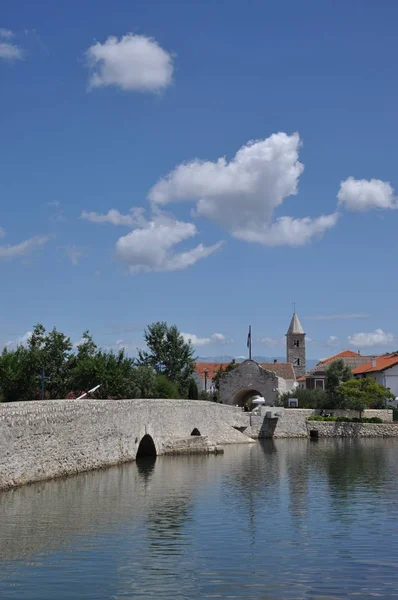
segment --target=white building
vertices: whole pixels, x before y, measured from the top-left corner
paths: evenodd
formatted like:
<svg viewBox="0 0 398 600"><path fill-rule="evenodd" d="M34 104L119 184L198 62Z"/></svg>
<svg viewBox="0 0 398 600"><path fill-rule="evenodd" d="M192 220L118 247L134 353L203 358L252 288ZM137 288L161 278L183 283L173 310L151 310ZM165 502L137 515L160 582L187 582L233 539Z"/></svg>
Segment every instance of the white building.
<svg viewBox="0 0 398 600"><path fill-rule="evenodd" d="M368 362L353 369L353 373L355 377L373 377L378 383L391 390L395 397L398 397L398 353L393 353L375 357L374 357Z"/></svg>

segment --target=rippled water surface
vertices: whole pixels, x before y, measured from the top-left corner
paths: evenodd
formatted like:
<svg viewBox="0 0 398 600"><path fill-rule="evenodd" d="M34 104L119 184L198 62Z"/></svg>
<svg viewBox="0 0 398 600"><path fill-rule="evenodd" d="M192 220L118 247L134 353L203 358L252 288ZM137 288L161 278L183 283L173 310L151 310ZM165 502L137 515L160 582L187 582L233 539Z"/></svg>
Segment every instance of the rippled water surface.
<svg viewBox="0 0 398 600"><path fill-rule="evenodd" d="M223 456L158 458L154 463L132 464L64 479L27 486L0 495L0 599L48 600L65 599L93 600L143 598L171 599L194 598L230 598L261 599L398 598L398 440L357 440L339 440L312 442L305 440L283 440L229 447Z"/></svg>

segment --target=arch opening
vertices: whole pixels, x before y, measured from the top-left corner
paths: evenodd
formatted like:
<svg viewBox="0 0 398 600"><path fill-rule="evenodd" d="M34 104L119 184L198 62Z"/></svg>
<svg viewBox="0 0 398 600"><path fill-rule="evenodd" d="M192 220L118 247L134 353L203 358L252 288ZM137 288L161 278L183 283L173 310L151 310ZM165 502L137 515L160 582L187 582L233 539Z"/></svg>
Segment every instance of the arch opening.
<svg viewBox="0 0 398 600"><path fill-rule="evenodd" d="M152 437L147 433L141 440L137 451L136 460L148 458L156 458L156 448Z"/></svg>
<svg viewBox="0 0 398 600"><path fill-rule="evenodd" d="M194 428L191 433L191 436L201 436L201 435L200 431L196 428Z"/></svg>
<svg viewBox="0 0 398 600"><path fill-rule="evenodd" d="M246 411L250 411L254 408L253 401L255 398L262 397L261 393L254 389L247 388L238 391L233 398L232 404L236 406L236 405L242 407Z"/></svg>

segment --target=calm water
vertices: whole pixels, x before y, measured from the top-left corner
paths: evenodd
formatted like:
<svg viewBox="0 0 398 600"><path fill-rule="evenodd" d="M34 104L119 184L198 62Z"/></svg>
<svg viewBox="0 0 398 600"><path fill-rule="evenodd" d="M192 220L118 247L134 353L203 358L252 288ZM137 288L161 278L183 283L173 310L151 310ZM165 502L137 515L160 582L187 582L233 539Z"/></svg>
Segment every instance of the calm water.
<svg viewBox="0 0 398 600"><path fill-rule="evenodd" d="M55 481L31 485L0 495L0 599L52 600L61 599L97 600L141 598L173 599L192 598L232 598L259 599L398 598L398 440L334 441L279 440L227 448L224 456L159 458L152 464L133 464Z"/></svg>

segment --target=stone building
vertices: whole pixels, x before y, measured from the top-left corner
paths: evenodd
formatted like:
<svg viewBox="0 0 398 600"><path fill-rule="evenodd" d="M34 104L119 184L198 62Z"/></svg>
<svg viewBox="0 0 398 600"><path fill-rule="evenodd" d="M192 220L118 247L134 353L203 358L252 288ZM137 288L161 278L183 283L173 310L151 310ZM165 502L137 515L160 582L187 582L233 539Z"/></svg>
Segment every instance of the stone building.
<svg viewBox="0 0 398 600"><path fill-rule="evenodd" d="M272 406L276 404L279 394L289 391L295 386L295 377L293 368L291 363L258 363L252 360L246 360L235 368L222 376L220 380L220 401L225 404L242 406L251 406L251 400L255 397L263 397L268 406Z"/></svg>
<svg viewBox="0 0 398 600"><path fill-rule="evenodd" d="M286 356L287 362L292 364L293 366L296 378L303 376L306 372L306 357L305 334L298 317L294 311L289 328L286 334Z"/></svg>
<svg viewBox="0 0 398 600"><path fill-rule="evenodd" d="M340 360L347 366L351 368L355 374L356 368L367 363L371 360L371 357L366 355L361 355L360 353L349 350L344 350L330 357L322 359L318 364L307 373L297 378L297 380L299 387L307 389L320 389L324 390L326 387L326 372L328 367L334 362Z"/></svg>

